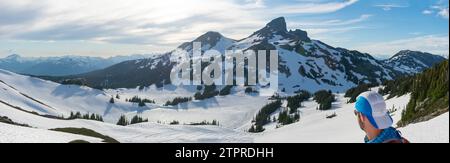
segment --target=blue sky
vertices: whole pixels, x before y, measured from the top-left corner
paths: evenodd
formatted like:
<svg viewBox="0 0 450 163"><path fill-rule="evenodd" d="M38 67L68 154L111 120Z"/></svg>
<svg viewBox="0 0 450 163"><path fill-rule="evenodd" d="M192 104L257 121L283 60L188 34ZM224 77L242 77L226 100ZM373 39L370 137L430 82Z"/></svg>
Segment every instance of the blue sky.
<svg viewBox="0 0 450 163"><path fill-rule="evenodd" d="M59 56L63 55L108 56L134 54L145 54L170 51L185 41L190 41L208 31L217 31L230 38L239 39L246 37L262 27L272 19L282 16L286 17L289 28L294 29L300 28L309 32L311 38L321 40L331 45L357 50L377 56L389 56L401 50L407 49L424 51L447 56L449 52L449 29L448 0L282 0L126 0L95 0L85 1L63 0L0 0L0 58L15 53L25 56Z"/></svg>

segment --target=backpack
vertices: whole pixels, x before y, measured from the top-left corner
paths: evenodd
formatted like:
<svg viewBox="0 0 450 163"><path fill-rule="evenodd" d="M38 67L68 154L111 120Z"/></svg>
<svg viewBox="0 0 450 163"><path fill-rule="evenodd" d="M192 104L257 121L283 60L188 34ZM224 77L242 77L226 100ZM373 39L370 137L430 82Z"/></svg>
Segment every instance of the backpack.
<svg viewBox="0 0 450 163"><path fill-rule="evenodd" d="M402 139L395 139L387 140L384 142L382 143L389 144L410 144L410 141L409 141L405 138L402 137Z"/></svg>

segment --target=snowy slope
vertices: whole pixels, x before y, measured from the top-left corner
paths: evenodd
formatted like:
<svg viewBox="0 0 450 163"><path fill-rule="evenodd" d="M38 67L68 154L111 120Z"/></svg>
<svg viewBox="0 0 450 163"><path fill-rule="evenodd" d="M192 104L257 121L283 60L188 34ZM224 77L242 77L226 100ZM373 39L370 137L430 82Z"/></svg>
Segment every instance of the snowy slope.
<svg viewBox="0 0 450 163"><path fill-rule="evenodd" d="M67 143L76 140L83 140L87 141L91 143L101 143L102 141L101 139L84 136L72 134L58 132L41 129L30 128L17 126L6 124L0 123L0 143Z"/></svg>
<svg viewBox="0 0 450 163"><path fill-rule="evenodd" d="M223 142L237 143L238 142L252 142L252 138L248 134L216 126L189 126L183 125L177 126L148 123L138 124L124 127L111 124L94 121L82 120L59 120L46 118L20 111L2 104L0 104L0 115L9 117L9 118L18 123L26 124L41 129L47 129L71 127L80 128L87 128L108 136L112 137L122 143L163 143L161 142L180 143ZM9 132L5 132L0 139L1 140L16 142L21 142L20 139L15 140L15 139L9 137L15 135ZM27 142L28 139L24 138L23 142ZM45 139L37 139L36 141L42 140L45 141ZM11 131L15 129L7 129ZM88 141L91 139L83 139Z"/></svg>
<svg viewBox="0 0 450 163"><path fill-rule="evenodd" d="M289 125L276 129L274 124L265 125L266 132L258 134L251 134L244 131L249 128L252 118L263 104L267 103L267 98L248 96L236 92L235 94L225 97L220 97L204 101L195 101L179 106L181 108L161 108L145 111L140 114L145 118L149 118L151 122L127 126L125 127L112 124L85 120L59 120L46 118L24 112L0 103L0 115L8 117L16 122L30 125L39 129L46 129L70 127L87 128L112 137L124 143L141 142L178 142L183 143L208 142L267 142L271 143L284 142L351 142L361 143L364 134L357 125L353 110L353 104L346 104L347 99L341 94L337 96L339 100L333 104L333 110L327 111L316 111L317 103L310 101L304 103L304 108L300 108L301 118L300 122ZM411 125L400 129L405 137L414 142L448 142L448 113L429 121ZM221 126L166 125L173 120L178 120L182 123L199 122L205 120L219 120ZM393 98L387 101L388 109L394 105L401 108L405 101L409 101L409 95ZM14 135L16 129L7 129L1 140L16 142L21 140L11 138L10 135ZM326 116L335 113L339 116L332 119L326 119ZM128 117L137 113L135 112L127 112ZM158 124L153 121L161 121L167 124ZM394 120L398 121L400 117L394 115ZM25 136L24 143L28 140ZM399 109L396 113L401 112Z"/></svg>
<svg viewBox="0 0 450 163"><path fill-rule="evenodd" d="M122 100L126 98L130 99L134 96L155 100L158 106L148 110L129 112L125 115L131 119L134 115L138 114L144 118L148 118L150 122L159 122L167 124L175 120L179 121L181 124L185 123L187 124L205 121L211 122L215 120L219 121L221 126L226 128L246 130L248 129L244 125L249 123L260 109L267 103L269 97L245 94L245 87L236 86L232 90L230 95L224 96L216 96L216 97L200 101L196 100L178 105L179 106L163 106L168 100L172 100L177 97L192 97L197 91L195 86L187 86L177 87L169 85L162 88L151 87L142 90L136 89L112 89L105 91L109 94L113 96L118 94ZM218 86L218 90L222 89Z"/></svg>
<svg viewBox="0 0 450 163"><path fill-rule="evenodd" d="M304 108L300 108L301 118L300 122L275 129L276 124L267 124L265 133L251 134L246 132L250 126L252 120L261 107L268 103L268 97L244 94L244 87L235 87L230 95L223 97L217 97L201 101L194 101L171 107L163 107L162 104L175 97L191 97L196 90L191 87L168 87L162 92L156 87L145 89L141 91L137 89L127 89L109 90L105 92L84 87L74 86L65 86L54 83L16 74L6 71L0 71L0 116L6 116L18 123L31 125L37 129L26 129L2 125L0 139L9 142L20 142L20 138L15 140L12 136L28 132L35 133L39 136L36 141L48 142L47 138L39 138L47 134L51 137L56 133L46 131L48 129L69 127L88 128L126 143L139 142L266 142L274 143L279 142L362 142L364 134L357 125L353 110L354 104L345 103L348 99L344 98L342 94L337 95L338 101L333 104L333 110L327 111L316 111L317 103L310 101L304 103ZM448 142L448 113L429 121L417 124L410 125L400 129L406 138L411 139L412 142ZM67 116L71 111L78 111L102 114L108 123L84 120L61 120L46 118L20 110L15 107L28 111L57 116L63 114ZM397 111L393 113L393 117L396 122L400 120L401 113L409 101L410 94L393 98L386 101L388 109L395 107ZM114 124L119 116L124 114L130 118L137 114L150 120L150 122L123 127ZM123 100L136 95L151 99L156 99L157 104L142 108L138 107L134 104L128 103ZM166 125L175 119L182 124L197 123L205 120L207 121L218 120L221 126ZM55 142L65 142L74 138L80 138L56 134ZM113 104L109 104L110 97L118 94L122 97ZM23 134L23 142L28 142L34 138ZM326 119L326 116L335 113L339 116L332 119ZM96 142L96 140L89 139L88 141Z"/></svg>
<svg viewBox="0 0 450 163"><path fill-rule="evenodd" d="M268 129L268 131L261 134L255 134L255 142L266 143L268 142L273 143L318 143L363 143L364 133L358 126L357 121L353 113L354 104L346 104L347 99L340 95L338 97L338 101L333 104L333 110L327 111L316 111L315 109L318 105L310 105L306 104L306 108L300 109L302 113L300 122L277 129ZM449 139L448 113L447 113L429 121L417 124L413 124L399 129L407 139L414 143L423 143L430 142L435 143L444 142L448 143ZM402 107L406 105L410 95L407 95L391 99L386 102L388 108L397 107ZM326 116L334 113L336 113L338 116L332 119L326 119ZM394 121L397 122L400 120L401 116L393 116ZM396 113L401 112L399 109Z"/></svg>
<svg viewBox="0 0 450 163"><path fill-rule="evenodd" d="M63 85L34 78L15 74L5 71L0 71L0 86L0 100L6 103L28 111L35 112L44 115L50 115L57 116L64 115L67 117L71 111L85 113L94 113L102 115L106 122L115 123L121 115L127 114L130 118L138 113L143 115L152 122L160 121L169 123L170 121L177 120L183 123L193 123L197 122L217 120L224 126L234 129L240 127L251 120L258 110L267 103L267 97L253 96L243 93L245 88L237 88L233 94L225 97L217 97L201 101L195 101L183 104L177 107L162 107L164 103L177 97L191 97L196 93L196 88L192 87L166 87L162 90L155 87L142 90L134 89L127 89L109 90L105 92L85 87ZM142 98L154 99L158 104L152 105L148 104L144 107L139 107L135 104L124 101L127 97L129 99L134 96L138 96ZM122 98L116 99L114 104L109 103L110 97L118 95ZM248 100L254 102L249 104Z"/></svg>
<svg viewBox="0 0 450 163"><path fill-rule="evenodd" d="M353 104L346 104L346 100L341 96L338 101L332 105L335 110L325 111L317 111L316 109L317 105L305 105L310 107L299 109L302 112L300 122L286 126L260 134L255 137L255 142L261 143L265 142L278 143L318 143L316 142L325 143L359 143L363 141L364 133L360 130L353 113ZM326 116L334 113L336 113L338 116L332 119L326 119Z"/></svg>
<svg viewBox="0 0 450 163"><path fill-rule="evenodd" d="M109 103L111 96L101 91L92 88L69 85L63 85L31 77L15 74L4 70L0 70L0 100L14 106L16 106L28 111L36 112L40 114L58 116L64 115L69 116L71 111L75 112L79 111L83 114L88 113L95 113L104 116L104 119L109 122L116 122L118 118L125 112L141 110L146 108L140 108L132 104L118 101L117 103L113 104Z"/></svg>
<svg viewBox="0 0 450 163"><path fill-rule="evenodd" d="M256 97L244 95L232 95L224 97L218 97L201 101L197 101L189 102L175 107L163 108L159 108L145 111L141 114L146 118L148 118L150 122L155 122L160 121L168 123L174 120L187 124L205 121L211 122L215 120L219 121L220 125L225 128L246 130L249 128L243 128L244 125L250 122L259 110L268 102L267 97Z"/></svg>
<svg viewBox="0 0 450 163"><path fill-rule="evenodd" d="M397 98L390 99L386 101L387 107L387 109L393 110L392 109L396 110L395 112L391 113L391 115L395 121L396 122L400 121L402 116L402 113L406 108L410 100L411 96L410 94L407 94L400 97L395 97ZM385 96L385 100L386 98L388 96Z"/></svg>
<svg viewBox="0 0 450 163"><path fill-rule="evenodd" d="M106 93L112 96L114 96L119 95L119 96L122 100L125 99L130 99L135 96L154 100L156 103L161 104L161 105L166 103L167 101L172 100L177 97L190 97L194 95L197 91L197 87L195 86L181 86L165 85L164 87L160 88L154 87L156 86L146 87L143 89L136 88L132 89L121 88L117 89L109 89L105 90Z"/></svg>
<svg viewBox="0 0 450 163"><path fill-rule="evenodd" d="M449 143L449 114L448 112L444 114L428 121L416 124L412 124L404 128L399 129L403 135L407 137L409 141L413 142L422 143Z"/></svg>
<svg viewBox="0 0 450 163"><path fill-rule="evenodd" d="M279 53L280 57L283 62L280 66L285 66L294 71L288 74L284 73L279 76L281 90L284 88L288 93L292 93L299 90L307 90L311 92L315 92L321 90L332 90L335 92L344 92L349 89L356 86L354 83L347 81L345 73L334 71L328 67L325 63L325 59L321 58L314 59L312 62L312 58L304 56L288 50L280 49ZM302 67L305 68L305 72L317 71L318 72L326 72L322 78L324 80L332 81L340 84L332 85L326 84L319 78L311 78L305 77L300 74L295 70L300 70ZM314 67L310 67L307 65L314 65Z"/></svg>

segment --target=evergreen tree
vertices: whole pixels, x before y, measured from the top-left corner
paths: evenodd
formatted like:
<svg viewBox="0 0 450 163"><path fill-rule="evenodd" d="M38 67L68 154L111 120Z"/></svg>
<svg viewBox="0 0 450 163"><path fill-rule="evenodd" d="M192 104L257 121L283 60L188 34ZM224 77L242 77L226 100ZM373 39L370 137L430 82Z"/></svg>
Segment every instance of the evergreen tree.
<svg viewBox="0 0 450 163"><path fill-rule="evenodd" d="M255 126L253 124L249 130L247 131L251 133L256 133Z"/></svg>
<svg viewBox="0 0 450 163"><path fill-rule="evenodd" d="M256 133L263 132L266 130L262 127L264 126L257 125L255 129L255 131Z"/></svg>
<svg viewBox="0 0 450 163"><path fill-rule="evenodd" d="M301 106L301 103L307 100L311 97L311 94L309 92L305 91L300 91L296 94L298 95L292 96L287 98L287 103L288 101L287 107L290 108L290 114L292 114L296 113Z"/></svg>
<svg viewBox="0 0 450 163"><path fill-rule="evenodd" d="M314 96L314 100L319 104L318 110L328 110L332 108L332 103L335 102L335 97L332 93L331 91L327 91L324 90L316 92Z"/></svg>
<svg viewBox="0 0 450 163"><path fill-rule="evenodd" d="M175 106L181 103L185 103L193 100L191 99L193 98L188 97L182 98L184 97L178 97L176 98L171 101L167 101L164 106Z"/></svg>
<svg viewBox="0 0 450 163"><path fill-rule="evenodd" d="M371 90L369 89L376 86L379 84L362 84L358 86L350 89L346 92L344 96L347 97L351 98L350 99L348 102L348 103L352 103L356 102L356 98L362 93Z"/></svg>
<svg viewBox="0 0 450 163"><path fill-rule="evenodd" d="M81 119L82 117L81 113L80 112L76 112L75 117L74 115L74 119Z"/></svg>
<svg viewBox="0 0 450 163"><path fill-rule="evenodd" d="M139 107L143 107L147 105L142 101L141 100L138 104Z"/></svg>
<svg viewBox="0 0 450 163"><path fill-rule="evenodd" d="M245 93L249 94L254 93L258 93L258 91L252 87L248 87L245 89Z"/></svg>
<svg viewBox="0 0 450 163"><path fill-rule="evenodd" d="M404 95L410 92L411 92L411 87L413 84L414 80L414 76L405 76L407 77L402 77L395 79L397 80L385 81L383 83L383 87L379 89L379 93L382 95L390 95L386 98L389 99L395 97Z"/></svg>
<svg viewBox="0 0 450 163"><path fill-rule="evenodd" d="M281 107L282 103L281 100L277 100L273 102L268 104L261 109L255 117L254 119L255 125L255 132L262 132L266 129L263 128L263 126L271 122L271 118L270 115L272 114Z"/></svg>
<svg viewBox="0 0 450 163"><path fill-rule="evenodd" d="M69 120L74 119L75 119L75 116L73 112L71 112L69 118L68 117Z"/></svg>
<svg viewBox="0 0 450 163"><path fill-rule="evenodd" d="M119 119L117 123L118 124L116 125L125 126L129 125L129 121L127 119L125 115L122 115Z"/></svg>
<svg viewBox="0 0 450 163"><path fill-rule="evenodd" d="M300 112L299 114L298 112L294 114L294 121L299 121L300 119Z"/></svg>
<svg viewBox="0 0 450 163"><path fill-rule="evenodd" d="M148 119L145 119L145 120L141 117L137 115L135 115L130 122L130 124L135 124L139 123L148 122Z"/></svg>
<svg viewBox="0 0 450 163"><path fill-rule="evenodd" d="M232 90L233 86L225 86L221 91L220 89L219 95L221 96L225 96L230 94L231 92L231 88Z"/></svg>
<svg viewBox="0 0 450 163"><path fill-rule="evenodd" d="M134 103L138 103L139 108L140 107L142 107L146 106L146 103L155 103L155 101L153 100L142 98L137 97L139 96L134 96L134 97L128 100L128 102Z"/></svg>
<svg viewBox="0 0 450 163"><path fill-rule="evenodd" d="M216 85L212 84L214 85L206 86L205 87L203 92L197 92L194 96L195 99L198 100L202 100L215 97L215 96L219 95L219 91L215 90L217 89Z"/></svg>
<svg viewBox="0 0 450 163"><path fill-rule="evenodd" d="M424 121L442 114L448 112L449 108L449 61L448 60L436 65L420 74L416 75L413 82L411 86L411 98L403 114L402 113L402 118L398 125L400 126L404 126L411 123L416 123Z"/></svg>
<svg viewBox="0 0 450 163"><path fill-rule="evenodd" d="M194 94L194 98L197 100L202 100L202 93L201 92L197 92Z"/></svg>
<svg viewBox="0 0 450 163"><path fill-rule="evenodd" d="M179 121L173 120L175 121L170 122L170 125L176 125L180 124Z"/></svg>
<svg viewBox="0 0 450 163"><path fill-rule="evenodd" d="M300 118L300 114L299 113L295 113L292 115L289 114L287 110L285 111L281 111L283 112L279 113L278 122L282 125L286 125L291 124L295 122L299 121Z"/></svg>
<svg viewBox="0 0 450 163"><path fill-rule="evenodd" d="M90 119L89 113L83 115L82 119Z"/></svg>

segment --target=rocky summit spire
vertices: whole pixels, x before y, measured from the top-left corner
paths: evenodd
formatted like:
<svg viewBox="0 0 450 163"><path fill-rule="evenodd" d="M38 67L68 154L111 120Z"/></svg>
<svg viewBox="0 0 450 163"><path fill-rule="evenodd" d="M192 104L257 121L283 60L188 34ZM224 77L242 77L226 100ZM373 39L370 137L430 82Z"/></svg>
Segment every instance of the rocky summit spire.
<svg viewBox="0 0 450 163"><path fill-rule="evenodd" d="M256 32L252 34L252 36L257 35L261 37L267 38L271 38L272 37L276 34L280 35L284 35L288 32L286 22L284 17L280 17L273 20L269 23L263 28Z"/></svg>
<svg viewBox="0 0 450 163"><path fill-rule="evenodd" d="M272 31L281 32L287 32L287 27L286 22L284 17L280 17L278 18L277 18L273 20L269 23L267 24L265 28L271 29Z"/></svg>
<svg viewBox="0 0 450 163"><path fill-rule="evenodd" d="M287 25L286 21L284 17L280 17L275 19L268 23L265 27L258 31L252 34L252 36L256 35L263 38L270 39L274 37L275 35L279 35L287 39L296 40L307 41L311 41L311 40L308 36L307 32L299 29L291 31L287 31Z"/></svg>

